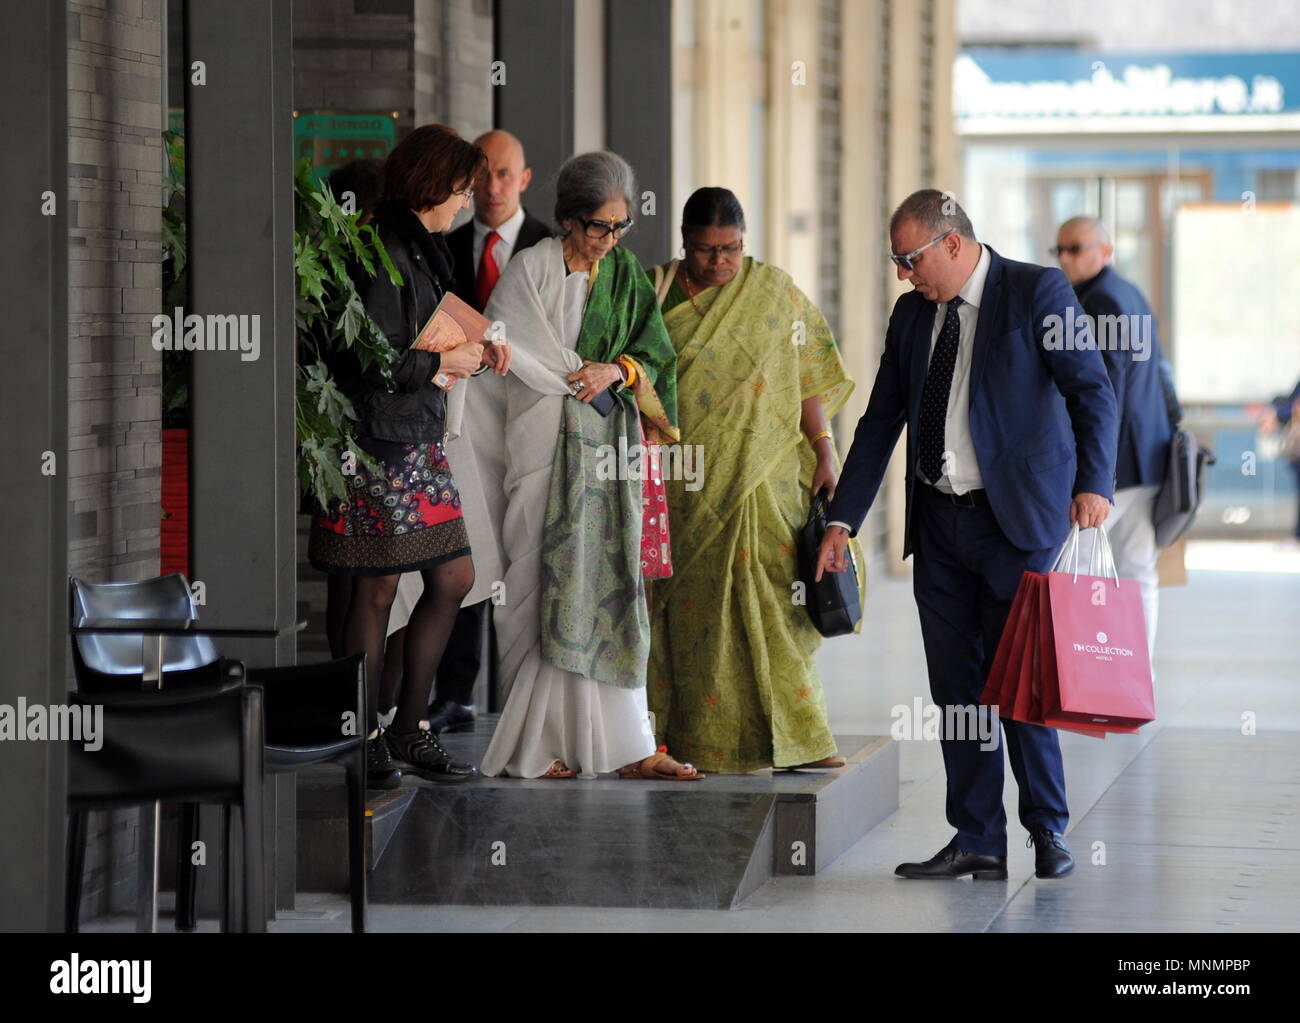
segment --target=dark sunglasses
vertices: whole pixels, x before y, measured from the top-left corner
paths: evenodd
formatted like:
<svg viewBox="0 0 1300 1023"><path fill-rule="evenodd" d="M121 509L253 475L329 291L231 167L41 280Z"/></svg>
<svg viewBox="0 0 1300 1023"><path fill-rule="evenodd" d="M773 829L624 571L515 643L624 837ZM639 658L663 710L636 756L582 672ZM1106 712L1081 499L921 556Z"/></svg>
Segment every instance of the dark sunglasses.
<svg viewBox="0 0 1300 1023"><path fill-rule="evenodd" d="M603 238L612 233L620 236L632 227L634 222L631 218L618 222L595 220L580 221L583 225L585 236L595 239Z"/></svg>
<svg viewBox="0 0 1300 1023"><path fill-rule="evenodd" d="M1077 255L1083 250L1088 248L1095 247L1101 243L1088 243L1086 244L1075 244L1064 246L1053 246L1048 251L1053 257L1058 257L1062 254Z"/></svg>

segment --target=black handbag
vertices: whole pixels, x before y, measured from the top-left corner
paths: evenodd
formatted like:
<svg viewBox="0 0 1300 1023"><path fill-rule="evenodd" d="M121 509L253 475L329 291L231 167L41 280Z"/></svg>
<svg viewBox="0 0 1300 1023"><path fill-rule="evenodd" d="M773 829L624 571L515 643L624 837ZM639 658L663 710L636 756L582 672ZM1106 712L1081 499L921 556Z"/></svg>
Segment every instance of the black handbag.
<svg viewBox="0 0 1300 1023"><path fill-rule="evenodd" d="M1215 464L1213 453L1199 444L1195 437L1189 430L1177 428L1171 440L1166 475L1155 502L1153 514L1157 548L1165 548L1177 541L1192 525L1204 496L1205 466Z"/></svg>
<svg viewBox="0 0 1300 1023"><path fill-rule="evenodd" d="M820 547L827 530L827 501L823 490L813 497L809 514L797 537L797 550L799 574L805 590L805 606L815 628L824 638L853 633L862 616L857 570L851 547L848 551L848 570L844 572L824 572L820 581L814 581Z"/></svg>

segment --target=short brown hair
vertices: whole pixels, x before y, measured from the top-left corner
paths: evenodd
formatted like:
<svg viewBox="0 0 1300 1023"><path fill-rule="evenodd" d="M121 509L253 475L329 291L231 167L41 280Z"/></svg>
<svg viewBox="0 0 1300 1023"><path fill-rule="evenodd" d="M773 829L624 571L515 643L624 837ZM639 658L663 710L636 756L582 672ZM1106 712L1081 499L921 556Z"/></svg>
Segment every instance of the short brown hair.
<svg viewBox="0 0 1300 1023"><path fill-rule="evenodd" d="M487 163L486 155L481 148L464 139L452 128L439 124L418 126L396 146L384 162L382 194L385 200L401 203L416 211L427 209L444 203L456 188L472 181Z"/></svg>

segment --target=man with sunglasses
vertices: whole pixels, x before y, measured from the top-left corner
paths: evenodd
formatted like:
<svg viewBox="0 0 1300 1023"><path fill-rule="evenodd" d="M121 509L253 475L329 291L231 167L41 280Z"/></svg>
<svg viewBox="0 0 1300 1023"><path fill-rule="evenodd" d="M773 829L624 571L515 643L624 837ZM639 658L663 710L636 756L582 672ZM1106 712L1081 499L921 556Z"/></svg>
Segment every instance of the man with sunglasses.
<svg viewBox="0 0 1300 1023"><path fill-rule="evenodd" d="M1150 653L1153 657L1158 605L1158 575L1154 507L1166 470L1173 426L1167 409L1178 406L1176 397L1171 404L1166 393L1167 381L1161 371L1163 359L1152 309L1136 286L1115 272L1111 264L1113 249L1104 226L1095 217L1081 216L1065 221L1058 230L1057 245L1052 249L1090 319L1116 395L1120 418L1117 448L1115 508L1106 525L1120 578L1136 580L1141 589Z"/></svg>
<svg viewBox="0 0 1300 1023"><path fill-rule="evenodd" d="M860 420L829 513L817 571L845 571L847 539L857 532L878 491L895 444L905 424L907 505L903 557L913 554L913 577L933 701L940 707L977 707L1022 572L1047 571L1072 525L1099 526L1107 517L1113 485L1117 421L1115 397L1100 352L1089 346L1068 350L1044 343L1054 317L1083 319L1068 281L1059 270L1006 260L975 240L970 220L950 195L929 188L910 195L891 217L891 259L914 290L896 300L868 407ZM1000 744L988 749L978 736L945 735L941 741L947 779L947 817L957 834L928 861L900 864L895 873L907 878L1006 879L1007 836L1003 797L1004 763ZM1062 838L1068 822L1062 758L1056 730L1003 719L1008 754L1019 789L1019 816L1034 845L1037 877L1064 877L1074 865Z"/></svg>

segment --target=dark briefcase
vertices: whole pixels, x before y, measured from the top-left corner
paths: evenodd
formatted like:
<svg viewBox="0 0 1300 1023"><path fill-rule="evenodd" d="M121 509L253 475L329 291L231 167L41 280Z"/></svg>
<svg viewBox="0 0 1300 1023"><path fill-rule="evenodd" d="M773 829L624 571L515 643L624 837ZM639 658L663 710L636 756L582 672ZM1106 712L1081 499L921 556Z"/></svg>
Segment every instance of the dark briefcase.
<svg viewBox="0 0 1300 1023"><path fill-rule="evenodd" d="M823 490L813 498L808 518L798 533L797 546L799 573L805 588L806 608L815 627L822 636L829 637L852 633L862 616L857 570L851 547L848 552L848 570L841 573L825 572L819 582L814 581L820 545L827 530L827 501Z"/></svg>
<svg viewBox="0 0 1300 1023"><path fill-rule="evenodd" d="M1177 427L1171 440L1166 475L1156 500L1153 513L1157 548L1165 548L1178 540L1192 525L1204 496L1205 467L1215 462L1212 452L1200 445L1191 431Z"/></svg>

